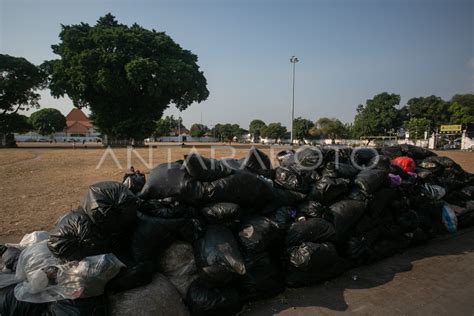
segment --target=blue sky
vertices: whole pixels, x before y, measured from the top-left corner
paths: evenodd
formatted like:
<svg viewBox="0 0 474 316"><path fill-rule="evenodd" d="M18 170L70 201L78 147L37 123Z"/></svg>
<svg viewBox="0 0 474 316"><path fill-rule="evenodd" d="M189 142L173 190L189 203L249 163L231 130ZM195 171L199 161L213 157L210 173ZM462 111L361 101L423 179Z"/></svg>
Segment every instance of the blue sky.
<svg viewBox="0 0 474 316"><path fill-rule="evenodd" d="M182 113L173 108L166 111L166 114L182 115L186 126L201 120L201 112L205 125L228 122L247 127L251 119L258 118L269 123L279 121L289 127L291 104L291 54L300 58L296 71L295 115L314 120L322 116L336 117L345 122L353 121L356 106L380 92L386 91L401 94L403 105L410 97L436 94L448 100L453 94L474 92L474 1L451 0L349 1L271 1L267 0L245 1L234 0L208 1L116 1L79 1L73 0L51 1L0 0L0 52L24 57L36 64L54 58L50 46L57 43L61 24L94 23L101 16L111 11L121 23L130 24L136 22L144 27L164 31L183 47L198 55L199 64L207 79L210 96L207 101L193 105ZM66 113L73 107L69 99L54 99L44 90L41 107L55 107Z"/></svg>

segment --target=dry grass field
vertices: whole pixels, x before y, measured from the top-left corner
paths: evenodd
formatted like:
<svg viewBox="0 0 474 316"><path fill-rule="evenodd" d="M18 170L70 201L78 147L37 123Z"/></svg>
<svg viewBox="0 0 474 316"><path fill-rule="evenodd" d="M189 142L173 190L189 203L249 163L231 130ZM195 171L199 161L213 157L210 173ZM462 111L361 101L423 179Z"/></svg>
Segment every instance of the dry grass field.
<svg viewBox="0 0 474 316"><path fill-rule="evenodd" d="M95 182L107 180L121 181L123 175L127 167L127 156L131 156L130 164L148 174L149 168L163 162L181 159L190 152L191 148L161 147L151 149L141 148L129 153L123 148L113 150L113 154L102 149L82 149L36 148L0 149L0 173L2 177L0 184L0 243L17 241L26 233L36 230L50 230L59 216L78 206L89 185ZM449 156L462 165L467 171L474 172L474 153L458 152L442 152L441 155ZM246 155L248 148L236 147L234 154L230 148L221 148L214 151L216 158L229 157L234 155L237 159ZM199 153L209 157L212 153L210 148L196 148ZM274 158L276 154L282 148L268 149L262 150ZM120 166L113 159L114 154ZM101 160L105 153L105 158L100 165ZM142 156L143 162L137 155Z"/></svg>

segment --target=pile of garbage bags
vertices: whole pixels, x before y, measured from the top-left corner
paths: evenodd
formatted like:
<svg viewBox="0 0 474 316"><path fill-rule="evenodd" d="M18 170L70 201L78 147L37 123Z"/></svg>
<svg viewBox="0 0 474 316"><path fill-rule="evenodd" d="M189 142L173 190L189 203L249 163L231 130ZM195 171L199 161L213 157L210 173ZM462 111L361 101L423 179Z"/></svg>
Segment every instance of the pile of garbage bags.
<svg viewBox="0 0 474 316"><path fill-rule="evenodd" d="M303 287L330 279L353 267L370 263L426 241L438 234L455 232L459 229L474 224L474 175L466 172L454 161L425 149L408 145L377 148L304 147L297 151L288 150L278 154L278 166L273 167L268 156L254 147L243 159L212 159L193 154L185 156L183 160L159 165L153 169L147 179L142 174L125 176L123 183L109 181L96 183L90 186L80 205L60 218L51 232L40 231L26 235L20 243L1 245L3 270L0 274L0 315L7 315L158 315L218 315L239 313L244 302L276 296L287 287Z"/></svg>

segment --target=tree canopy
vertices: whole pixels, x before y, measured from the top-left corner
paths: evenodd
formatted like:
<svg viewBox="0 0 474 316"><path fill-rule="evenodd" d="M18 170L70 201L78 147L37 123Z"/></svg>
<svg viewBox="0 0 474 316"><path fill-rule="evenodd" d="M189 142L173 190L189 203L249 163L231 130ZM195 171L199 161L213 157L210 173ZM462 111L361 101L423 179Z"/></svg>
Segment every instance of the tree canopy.
<svg viewBox="0 0 474 316"><path fill-rule="evenodd" d="M408 101L406 106L408 114L408 119L415 118L423 118L429 120L430 129L433 130L438 129L440 125L444 124L449 123L449 103L445 101L441 98L433 95L426 97L418 97L412 98Z"/></svg>
<svg viewBox="0 0 474 316"><path fill-rule="evenodd" d="M243 135L244 131L238 124L232 124L226 123L228 124L216 124L212 130L213 135L218 138L224 140L230 141L235 137L239 137Z"/></svg>
<svg viewBox="0 0 474 316"><path fill-rule="evenodd" d="M359 105L357 109L357 113L354 120L354 131L357 136L363 136L361 135L372 136L380 135L384 134L390 130L399 128L402 124L402 120L399 112L396 107L400 102L400 95L391 93L383 92L366 101L366 105Z"/></svg>
<svg viewBox="0 0 474 316"><path fill-rule="evenodd" d="M10 113L12 114L0 115L0 133L8 134L11 133L24 133L28 132L33 129L27 116L16 113Z"/></svg>
<svg viewBox="0 0 474 316"><path fill-rule="evenodd" d="M209 131L208 127L202 124L198 124L196 123L192 125L190 129L190 135L193 137L202 137Z"/></svg>
<svg viewBox="0 0 474 316"><path fill-rule="evenodd" d="M12 113L16 113L21 110L27 110L31 108L38 108L40 96L36 91L44 86L46 75L37 67L29 62L25 58L9 56L11 55L0 54L0 116ZM14 120L19 117L13 117L10 119Z"/></svg>
<svg viewBox="0 0 474 316"><path fill-rule="evenodd" d="M176 118L176 120L172 114L171 116L167 116L164 118L159 119L155 124L155 126L152 134L153 134L154 137L158 137L170 135L171 129L178 129L179 127L184 129L185 127L182 123L182 118Z"/></svg>
<svg viewBox="0 0 474 316"><path fill-rule="evenodd" d="M467 94L459 95L459 94L452 97L450 106L449 106L448 110L450 114L450 123L457 124L461 124L470 123L474 122L474 94Z"/></svg>
<svg viewBox="0 0 474 316"><path fill-rule="evenodd" d="M337 138L344 138L348 136L348 131L345 125L339 120L335 118L330 118L324 117L319 119L318 119L314 125L314 127L310 130L310 134L315 137L322 138L336 139Z"/></svg>
<svg viewBox="0 0 474 316"><path fill-rule="evenodd" d="M414 139L416 140L420 139L424 137L424 133L425 131L429 133L430 125L431 125L431 121L425 118L411 118L410 120L406 122L405 127L406 130L408 130L410 139Z"/></svg>
<svg viewBox="0 0 474 316"><path fill-rule="evenodd" d="M197 56L174 42L172 38L164 33L146 29L136 24L129 26L119 23L110 13L98 19L94 26L84 23L72 25L62 25L59 44L52 46L53 52L61 58L45 62L42 67L49 73L49 87L55 97L68 95L77 107L89 107L94 125L111 139L126 138L142 139L152 134L164 110L172 103L180 110L184 110L194 102L200 102L206 100L209 94L206 79L197 64Z"/></svg>
<svg viewBox="0 0 474 316"><path fill-rule="evenodd" d="M37 132L42 135L50 135L56 132L61 132L66 126L66 118L61 112L56 109L50 108L46 108L35 112L30 116L30 122L33 128Z"/></svg>
<svg viewBox="0 0 474 316"><path fill-rule="evenodd" d="M294 119L293 124L294 134L294 138L301 141L310 136L309 130L310 132L310 130L314 125L312 121L299 117Z"/></svg>
<svg viewBox="0 0 474 316"><path fill-rule="evenodd" d="M265 137L271 139L280 139L284 137L287 131L286 127L282 126L282 124L280 123L271 123L267 125L269 126L264 127L262 131L262 137Z"/></svg>
<svg viewBox="0 0 474 316"><path fill-rule="evenodd" d="M257 141L258 141L262 134L262 129L266 127L266 123L263 121L259 119L254 119L256 120L252 120L249 125L249 133L250 133L252 137L254 142Z"/></svg>

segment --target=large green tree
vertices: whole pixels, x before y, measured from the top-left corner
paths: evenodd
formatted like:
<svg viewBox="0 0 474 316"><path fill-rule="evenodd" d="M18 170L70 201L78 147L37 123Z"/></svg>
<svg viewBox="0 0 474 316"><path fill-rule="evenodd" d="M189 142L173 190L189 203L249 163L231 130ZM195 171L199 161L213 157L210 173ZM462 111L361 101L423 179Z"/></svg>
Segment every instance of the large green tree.
<svg viewBox="0 0 474 316"><path fill-rule="evenodd" d="M231 141L232 141L234 137L238 138L242 136L244 132L244 130L237 124L232 124L226 123L228 124L216 124L212 130L212 134L216 137L222 140Z"/></svg>
<svg viewBox="0 0 474 316"><path fill-rule="evenodd" d="M449 119L450 115L449 110L449 103L445 101L441 98L433 95L426 97L419 97L411 98L407 103L406 110L407 108L408 115L407 119L416 118L420 119L421 118L427 119L429 122L429 130L436 130L440 125L444 124L449 123Z"/></svg>
<svg viewBox="0 0 474 316"><path fill-rule="evenodd" d="M474 94L463 94L461 95L459 94L452 97L450 105L448 109L450 114L450 123L457 124L463 124L470 123L474 122Z"/></svg>
<svg viewBox="0 0 474 316"><path fill-rule="evenodd" d="M30 122L33 128L37 132L42 135L50 135L56 132L61 132L66 126L66 118L61 112L56 109L50 108L46 108L35 112L30 116Z"/></svg>
<svg viewBox="0 0 474 316"><path fill-rule="evenodd" d="M284 125L283 127L281 123L271 123L262 130L262 137L265 137L271 139L280 139L284 137L287 131L286 127Z"/></svg>
<svg viewBox="0 0 474 316"><path fill-rule="evenodd" d="M9 114L0 116L0 131L2 131L6 134L13 133L24 133L28 132L33 129L28 118L24 115L16 113Z"/></svg>
<svg viewBox="0 0 474 316"><path fill-rule="evenodd" d="M196 123L192 125L190 129L190 135L193 137L202 137L206 134L205 133L209 131L208 127L202 124L201 124Z"/></svg>
<svg viewBox="0 0 474 316"><path fill-rule="evenodd" d="M185 128L185 127L182 123L182 118L176 118L176 120L172 114L171 116L167 116L164 118L159 119L155 124L154 129L152 133L154 137L168 136L170 134L171 130L172 129Z"/></svg>
<svg viewBox="0 0 474 316"><path fill-rule="evenodd" d="M263 127L266 127L266 123L263 121L259 119L254 119L256 120L252 120L249 125L249 133L250 133L252 137L254 142L258 141L261 136Z"/></svg>
<svg viewBox="0 0 474 316"><path fill-rule="evenodd" d="M315 137L324 139L325 138L331 139L333 140L339 138L345 138L348 136L349 132L346 126L339 120L335 118L330 118L324 117L319 119L318 119L314 125L314 127L310 130L310 134Z"/></svg>
<svg viewBox="0 0 474 316"><path fill-rule="evenodd" d="M40 69L23 58L0 54L0 116L15 113L21 110L27 110L31 108L38 108L40 96L36 91L44 87L45 79L45 74Z"/></svg>
<svg viewBox="0 0 474 316"><path fill-rule="evenodd" d="M400 102L400 95L391 93L383 92L366 101L366 105L359 105L357 109L357 113L354 120L354 126L353 126L356 136L373 136L382 135L393 129L396 129L402 125L399 111L396 107Z"/></svg>
<svg viewBox="0 0 474 316"><path fill-rule="evenodd" d="M133 138L139 140L151 135L164 110L172 103L180 110L184 110L194 102L200 102L206 100L209 94L206 80L197 63L197 56L174 42L172 38L164 33L146 29L136 24L129 26L119 23L110 13L99 19L94 26L84 23L73 25L63 25L59 35L60 43L52 46L53 52L61 58L45 62L43 66L49 73L49 86L54 96L59 97L67 94L77 107L89 107L92 120L101 132L108 135L110 139L124 139Z"/></svg>
<svg viewBox="0 0 474 316"><path fill-rule="evenodd" d="M309 132L311 128L313 128L314 124L312 121L300 117L293 119L294 139L295 139L303 141L304 139L309 137L310 133Z"/></svg>
<svg viewBox="0 0 474 316"><path fill-rule="evenodd" d="M425 118L411 118L410 120L405 123L405 128L409 133L409 138L412 139L416 140L424 138L424 134L425 130L429 135L430 124L431 126L431 121Z"/></svg>

